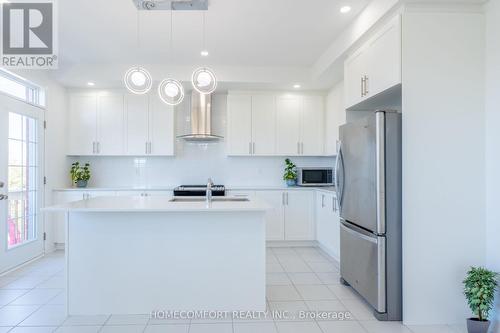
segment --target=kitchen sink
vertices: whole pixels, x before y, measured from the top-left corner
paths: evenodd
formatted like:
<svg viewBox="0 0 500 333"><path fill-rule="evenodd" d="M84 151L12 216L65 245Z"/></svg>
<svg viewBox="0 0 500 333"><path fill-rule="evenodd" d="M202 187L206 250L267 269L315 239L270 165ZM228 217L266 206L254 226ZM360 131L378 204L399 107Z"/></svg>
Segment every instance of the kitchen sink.
<svg viewBox="0 0 500 333"><path fill-rule="evenodd" d="M245 197L212 197L212 202L245 202L249 201L249 199ZM206 197L174 197L168 201L172 202L202 202L206 201Z"/></svg>

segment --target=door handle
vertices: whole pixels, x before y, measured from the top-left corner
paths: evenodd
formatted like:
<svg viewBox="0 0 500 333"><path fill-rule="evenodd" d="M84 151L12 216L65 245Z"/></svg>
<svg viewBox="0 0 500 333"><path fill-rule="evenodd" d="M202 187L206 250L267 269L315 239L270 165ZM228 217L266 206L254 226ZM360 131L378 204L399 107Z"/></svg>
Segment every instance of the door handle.
<svg viewBox="0 0 500 333"><path fill-rule="evenodd" d="M6 195L0 194L0 200L7 200L8 199L8 195Z"/></svg>

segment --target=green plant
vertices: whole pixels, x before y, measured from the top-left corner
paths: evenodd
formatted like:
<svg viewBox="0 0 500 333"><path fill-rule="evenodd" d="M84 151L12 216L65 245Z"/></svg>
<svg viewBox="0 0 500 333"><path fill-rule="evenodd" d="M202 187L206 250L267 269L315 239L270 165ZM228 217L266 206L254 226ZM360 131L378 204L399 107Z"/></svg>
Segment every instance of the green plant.
<svg viewBox="0 0 500 333"><path fill-rule="evenodd" d="M79 181L87 181L90 179L91 175L90 168L90 164L88 163L84 163L86 164L82 167L81 167L79 162L74 162L71 167L71 168L70 172L73 183L77 183Z"/></svg>
<svg viewBox="0 0 500 333"><path fill-rule="evenodd" d="M285 159L285 167L284 171L283 180L296 180L297 178L297 173L296 166L289 158Z"/></svg>
<svg viewBox="0 0 500 333"><path fill-rule="evenodd" d="M467 299L470 308L479 321L487 321L489 313L492 308L496 289L497 287L497 281L498 273L479 267L471 267L464 281L464 293Z"/></svg>

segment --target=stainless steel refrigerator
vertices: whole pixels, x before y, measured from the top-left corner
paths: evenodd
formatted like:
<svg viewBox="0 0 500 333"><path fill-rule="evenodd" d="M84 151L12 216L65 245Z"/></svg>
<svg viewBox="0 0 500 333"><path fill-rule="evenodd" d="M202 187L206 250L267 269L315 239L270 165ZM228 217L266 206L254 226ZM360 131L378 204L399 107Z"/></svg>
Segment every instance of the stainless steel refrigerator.
<svg viewBox="0 0 500 333"><path fill-rule="evenodd" d="M402 259L401 186L401 114L390 111L377 111L364 119L341 126L339 141L337 145L337 161L335 170L337 195L340 209L340 268L341 282L352 286L374 309L375 316L380 320L402 320Z"/></svg>

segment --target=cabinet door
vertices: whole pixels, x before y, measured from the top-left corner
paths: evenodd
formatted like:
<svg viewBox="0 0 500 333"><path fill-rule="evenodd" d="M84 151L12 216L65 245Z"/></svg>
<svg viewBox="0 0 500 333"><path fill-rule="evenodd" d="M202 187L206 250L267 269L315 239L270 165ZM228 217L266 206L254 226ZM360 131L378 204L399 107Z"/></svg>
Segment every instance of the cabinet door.
<svg viewBox="0 0 500 333"><path fill-rule="evenodd" d="M296 96L278 96L276 102L277 121L276 128L276 144L277 154L282 155L299 155L300 126L301 98Z"/></svg>
<svg viewBox="0 0 500 333"><path fill-rule="evenodd" d="M346 109L359 103L364 99L364 88L362 80L366 73L367 62L366 49L360 49L348 59L346 60L344 68L345 99L345 107Z"/></svg>
<svg viewBox="0 0 500 333"><path fill-rule="evenodd" d="M300 120L301 126L301 144L300 151L301 155L309 155L318 156L324 154L324 98L321 96L304 96L302 104L301 121Z"/></svg>
<svg viewBox="0 0 500 333"><path fill-rule="evenodd" d="M338 259L339 253L339 231L340 233L339 217L336 208L335 196L332 194L318 193L317 200L317 211L319 211L316 221L316 239L328 253Z"/></svg>
<svg viewBox="0 0 500 333"><path fill-rule="evenodd" d="M255 191L256 198L257 197L269 204L273 208L266 212L266 240L284 240L284 205L283 207L284 199L284 192L280 191Z"/></svg>
<svg viewBox="0 0 500 333"><path fill-rule="evenodd" d="M336 155L337 141L339 138L339 127L346 122L346 113L343 100L344 95L343 94L344 91L342 82L331 90L327 98L327 103L325 117L325 155L330 156Z"/></svg>
<svg viewBox="0 0 500 333"><path fill-rule="evenodd" d="M252 152L252 140L251 136L252 132L252 97L248 95L228 95L227 106L227 135L228 139L227 146L227 155L250 155Z"/></svg>
<svg viewBox="0 0 500 333"><path fill-rule="evenodd" d="M123 94L110 94L108 95L103 95L98 97L98 119L97 124L98 150L98 154L103 155L124 155L124 98Z"/></svg>
<svg viewBox="0 0 500 333"><path fill-rule="evenodd" d="M96 94L71 94L70 96L68 124L69 129L68 133L69 137L68 155L90 155L94 154L97 128L97 98Z"/></svg>
<svg viewBox="0 0 500 333"><path fill-rule="evenodd" d="M311 191L301 190L286 192L285 219L285 240L314 240L314 230L313 197L314 193Z"/></svg>
<svg viewBox="0 0 500 333"><path fill-rule="evenodd" d="M150 150L150 154L154 155L169 156L174 156L175 138L175 119L173 106L165 105L156 95L152 94L150 97L150 118L149 122L150 126L149 132Z"/></svg>
<svg viewBox="0 0 500 333"><path fill-rule="evenodd" d="M125 102L126 146L126 154L131 155L143 155L148 153L149 131L149 99L147 95L134 95L130 94L125 96Z"/></svg>
<svg viewBox="0 0 500 333"><path fill-rule="evenodd" d="M367 72L368 79L367 84L367 96L370 97L375 95L401 83L401 20L399 14L379 31L369 43L368 49L370 62Z"/></svg>
<svg viewBox="0 0 500 333"><path fill-rule="evenodd" d="M276 113L275 100L274 96L264 95L256 95L252 97L252 132L253 154L258 155L274 155L276 152Z"/></svg>

